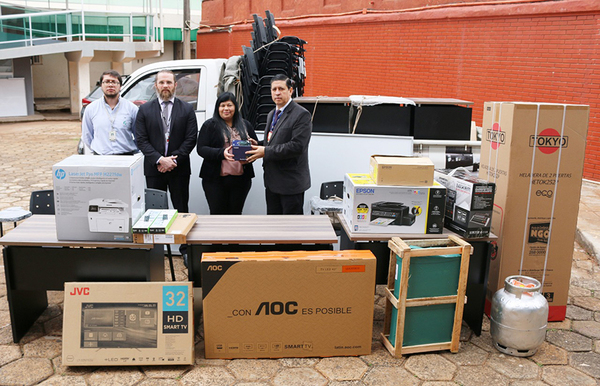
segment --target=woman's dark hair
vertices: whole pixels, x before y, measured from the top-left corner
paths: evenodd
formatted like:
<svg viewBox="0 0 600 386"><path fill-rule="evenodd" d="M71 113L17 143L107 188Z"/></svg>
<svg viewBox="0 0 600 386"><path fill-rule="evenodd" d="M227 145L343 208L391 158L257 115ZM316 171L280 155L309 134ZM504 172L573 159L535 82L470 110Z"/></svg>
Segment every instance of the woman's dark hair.
<svg viewBox="0 0 600 386"><path fill-rule="evenodd" d="M232 126L238 133L242 140L248 140L248 136L247 131L239 110L239 106L235 97L235 95L229 92L224 92L218 97L216 102L214 111L213 118L218 124L226 138L227 138L231 144L231 135L227 124L221 117L219 113L219 109L220 105L224 102L231 101L234 105L235 110L234 111Z"/></svg>

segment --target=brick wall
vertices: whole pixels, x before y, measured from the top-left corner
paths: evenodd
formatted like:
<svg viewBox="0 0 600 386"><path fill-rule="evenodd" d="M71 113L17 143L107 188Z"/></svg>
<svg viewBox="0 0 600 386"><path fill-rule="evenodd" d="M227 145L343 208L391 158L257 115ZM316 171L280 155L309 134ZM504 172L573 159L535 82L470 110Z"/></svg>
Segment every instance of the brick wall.
<svg viewBox="0 0 600 386"><path fill-rule="evenodd" d="M389 95L408 97L456 98L473 101L473 118L479 126L482 122L483 102L505 100L586 104L591 105L584 178L600 181L600 48L600 1L570 1L502 6L478 6L419 12L306 19L299 21L276 21L284 35L295 35L307 40L307 79L305 96L347 96L353 94ZM199 34L198 58L220 57L241 54L241 44L249 45L251 25L235 26L231 33ZM227 55L222 46L229 46Z"/></svg>

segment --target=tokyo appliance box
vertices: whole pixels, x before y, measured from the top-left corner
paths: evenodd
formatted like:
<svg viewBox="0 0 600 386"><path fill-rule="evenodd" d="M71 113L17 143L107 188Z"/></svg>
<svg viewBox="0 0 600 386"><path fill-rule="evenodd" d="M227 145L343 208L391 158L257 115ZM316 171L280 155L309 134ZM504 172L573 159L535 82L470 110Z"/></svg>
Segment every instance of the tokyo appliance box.
<svg viewBox="0 0 600 386"><path fill-rule="evenodd" d="M496 290L502 287L506 276L521 274L536 278L543 283L542 291L550 305L549 320L557 321L565 318L582 179L589 111L589 106L579 105L547 104L512 102L487 102L484 106L484 114L479 177L496 183L496 191L491 231L498 236L498 252L490 265L486 307L488 311L492 296Z"/></svg>
<svg viewBox="0 0 600 386"><path fill-rule="evenodd" d="M145 181L143 170L143 155L127 156L73 155L53 166L53 176L57 239L62 240L87 241L113 241L132 242L131 226L141 217L145 210L145 201L144 197Z"/></svg>
<svg viewBox="0 0 600 386"><path fill-rule="evenodd" d="M191 282L114 282L110 283L90 282L72 282L65 285L62 364L70 366L90 366L189 365L194 363L193 287Z"/></svg>
<svg viewBox="0 0 600 386"><path fill-rule="evenodd" d="M370 159L370 176L377 185L412 186L429 186L433 185L433 180L434 164L429 158L425 157L391 156L381 155L373 155Z"/></svg>
<svg viewBox="0 0 600 386"><path fill-rule="evenodd" d="M205 349L205 358L251 358L318 357L358 355L368 355L371 351L373 320L373 293L375 286L376 259L370 251L348 251L207 253L202 256L203 311Z"/></svg>
<svg viewBox="0 0 600 386"><path fill-rule="evenodd" d="M344 182L343 213L345 219L352 232L363 233L384 233L407 234L412 233L435 234L441 234L443 230L446 195L446 188L435 182L430 186L384 186L375 184L368 174L346 174Z"/></svg>
<svg viewBox="0 0 600 386"><path fill-rule="evenodd" d="M434 179L447 188L445 219L445 226L460 235L466 238L481 238L488 237L490 232L495 190L495 184L478 178L471 172L461 169L453 170L436 170L434 173Z"/></svg>

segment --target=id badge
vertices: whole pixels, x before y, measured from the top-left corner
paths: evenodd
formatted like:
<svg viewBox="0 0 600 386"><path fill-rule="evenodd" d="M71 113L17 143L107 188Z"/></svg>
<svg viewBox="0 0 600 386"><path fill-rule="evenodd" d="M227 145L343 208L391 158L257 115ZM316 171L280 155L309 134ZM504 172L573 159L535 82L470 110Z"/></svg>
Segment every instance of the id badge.
<svg viewBox="0 0 600 386"><path fill-rule="evenodd" d="M116 131L114 129L109 132L109 140L112 141L116 141Z"/></svg>

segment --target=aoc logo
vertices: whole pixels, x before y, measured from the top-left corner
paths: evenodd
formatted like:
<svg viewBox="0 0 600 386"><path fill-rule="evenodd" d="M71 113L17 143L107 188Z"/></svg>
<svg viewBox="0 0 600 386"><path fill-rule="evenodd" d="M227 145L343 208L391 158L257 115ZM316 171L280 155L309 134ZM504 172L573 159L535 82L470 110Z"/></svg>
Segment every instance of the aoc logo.
<svg viewBox="0 0 600 386"><path fill-rule="evenodd" d="M529 145L531 147L537 147L541 152L545 154L549 154L553 153L561 147L564 148L568 147L568 137L566 136L561 137L559 132L551 128L547 128L537 135L530 136Z"/></svg>
<svg viewBox="0 0 600 386"><path fill-rule="evenodd" d="M66 176L66 172L62 169L57 169L55 172L55 177L60 180L60 179L64 179Z"/></svg>
<svg viewBox="0 0 600 386"><path fill-rule="evenodd" d="M500 144L504 144L506 140L506 133L502 131L501 131L499 123L494 123L491 129L487 131L487 139L491 144L492 149L497 150Z"/></svg>

